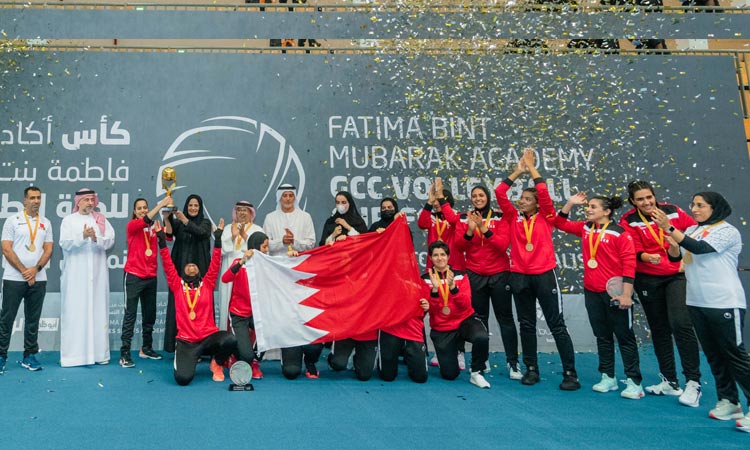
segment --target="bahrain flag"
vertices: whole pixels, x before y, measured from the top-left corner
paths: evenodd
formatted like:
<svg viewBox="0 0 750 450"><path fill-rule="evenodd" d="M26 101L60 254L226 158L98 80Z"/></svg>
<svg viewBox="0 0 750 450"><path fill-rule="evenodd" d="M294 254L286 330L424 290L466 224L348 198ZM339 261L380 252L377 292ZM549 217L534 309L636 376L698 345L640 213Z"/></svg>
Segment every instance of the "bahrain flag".
<svg viewBox="0 0 750 450"><path fill-rule="evenodd" d="M424 315L419 305L421 282L410 232L405 217L400 216L383 232L358 235L303 253L297 258L272 257L256 252L246 266L252 305L258 351L345 339L401 323L415 316Z"/></svg>

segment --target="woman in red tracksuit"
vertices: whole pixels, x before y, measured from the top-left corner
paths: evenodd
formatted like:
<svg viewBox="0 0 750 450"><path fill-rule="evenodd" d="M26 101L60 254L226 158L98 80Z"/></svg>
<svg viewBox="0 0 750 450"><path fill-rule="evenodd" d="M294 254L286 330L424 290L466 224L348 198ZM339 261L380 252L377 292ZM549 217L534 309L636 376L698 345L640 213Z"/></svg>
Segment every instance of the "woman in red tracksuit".
<svg viewBox="0 0 750 450"><path fill-rule="evenodd" d="M457 230L456 248L465 253L468 277L470 282L472 297L472 307L488 329L490 302L500 327L501 336L506 354L506 363L513 368L518 366L518 335L513 316L513 301L509 285L510 269L510 262L507 251L510 240L509 222L503 219L502 214L493 210L490 205L490 194L486 187L480 185L473 188L471 192L471 200L475 209L467 214L462 214ZM450 223L456 219L452 211L445 209L446 218Z"/></svg>
<svg viewBox="0 0 750 450"><path fill-rule="evenodd" d="M445 242L451 249L449 264L455 270L465 270L466 262L464 254L456 249L455 238L461 238L456 231L460 216L453 210L454 200L450 191L443 188L442 179L438 177L429 192L428 201L420 212L417 222L419 228L427 231L427 246L438 240ZM425 268L429 269L433 266L431 259L428 255ZM453 222L447 221L446 216L452 217ZM446 209L451 210L447 214L442 211Z"/></svg>
<svg viewBox="0 0 750 450"><path fill-rule="evenodd" d="M427 238L426 242L428 246L435 241L440 240L447 243L451 251L449 263L453 270L466 271L466 261L464 253L457 248L456 239L461 237L456 230L461 217L453 210L454 204L454 199L450 191L443 188L442 179L438 176L430 189L428 201L420 212L417 223L419 228L427 231ZM458 356L460 370L465 370L465 346L460 344ZM438 366L437 356L433 355L429 365ZM426 268L431 269L433 264L428 254L426 261ZM446 214L452 217L453 222L449 222L446 218ZM451 210L444 213L445 209Z"/></svg>
<svg viewBox="0 0 750 450"><path fill-rule="evenodd" d="M441 376L450 380L457 378L460 372L456 355L459 347L464 341L472 343L472 354L470 382L480 388L491 388L482 373L487 361L489 350L489 334L485 323L473 310L470 283L463 272L452 271L448 263L450 252L448 245L441 241L435 241L428 248L428 254L433 263L433 268L428 270L422 277L425 282L423 289L425 298L421 300L422 308L429 311L431 331L430 335L438 358Z"/></svg>
<svg viewBox="0 0 750 450"><path fill-rule="evenodd" d="M256 354L249 330L254 329L250 289L247 274L244 266L248 259L252 257L255 251L259 251L265 254L269 253L268 238L263 232L255 232L247 238L247 249L241 258L235 259L230 267L222 276L221 281L225 283L233 283L228 307L232 330L237 342L239 358L252 366L252 379L262 379L263 375L259 365L261 355Z"/></svg>
<svg viewBox="0 0 750 450"><path fill-rule="evenodd" d="M581 386L576 373L574 347L563 318L563 305L555 271L556 260L552 238L556 213L545 182L535 167L534 149L527 149L513 172L494 190L504 217L509 218L511 235L511 269L510 284L514 298L520 326L520 334L526 373L522 376L518 367L508 367L511 380L520 378L523 385L533 385L540 381L537 351L536 304L538 300L546 322L554 338L563 365L563 379L559 387L563 390L578 390ZM525 172L529 172L535 184L534 188L525 188L518 202L518 211L508 197L508 192L515 180Z"/></svg>
<svg viewBox="0 0 750 450"><path fill-rule="evenodd" d="M164 197L153 209L149 210L147 199L141 198L135 199L132 218L126 227L128 248L128 255L124 268L124 290L126 302L122 328L120 365L125 368L131 368L135 366L130 354L132 337L137 316L138 302L141 302L142 326L142 345L139 354L139 358L162 359L162 356L153 349L153 329L156 319L157 299L157 239L152 229L153 219L159 212L161 208L165 206L171 201L171 197Z"/></svg>
<svg viewBox="0 0 750 450"><path fill-rule="evenodd" d="M159 249L167 282L175 297L175 316L177 329L174 365L174 378L179 385L188 385L194 377L197 363L202 355L213 355L210 367L213 374L213 380L219 382L224 381L223 363L237 351L237 341L231 333L217 328L214 315L214 301L213 292L218 278L221 261L221 237L223 230L223 218L214 234L215 244L206 275L202 275L195 262L188 262L183 269L182 276L178 273L170 256L166 241L166 235L158 223L154 226L159 242Z"/></svg>
<svg viewBox="0 0 750 450"><path fill-rule="evenodd" d="M646 392L658 395L679 396L679 402L685 406L698 407L701 396L701 381L699 347L686 302L686 278L679 261L671 261L668 255L670 244L666 238L669 234L660 229L651 216L659 209L667 215L671 227L682 232L696 224L695 220L679 207L670 203L658 202L653 186L648 181L636 180L628 184L628 200L634 207L620 218L620 225L627 230L633 238L636 254L636 274L634 287L647 318L655 353L659 366L661 382L645 388ZM677 376L674 351L675 343L677 348L686 382L684 391L680 386Z"/></svg>
<svg viewBox="0 0 750 450"><path fill-rule="evenodd" d="M619 389L615 376L614 347L614 337L617 338L627 378L626 387L620 396L630 399L640 399L644 394L641 385L642 378L639 367L639 358L636 339L632 327L632 297L635 272L635 252L631 236L621 227L612 221L614 211L622 206L622 200L618 197L597 196L590 200L586 209L587 221L575 222L567 220L572 207L586 203L586 193L579 193L571 197L555 219L555 226L564 232L573 234L582 238L584 270L584 287L585 305L597 343L601 381L592 387L595 392L607 392ZM621 284L621 289L612 289L616 284Z"/></svg>

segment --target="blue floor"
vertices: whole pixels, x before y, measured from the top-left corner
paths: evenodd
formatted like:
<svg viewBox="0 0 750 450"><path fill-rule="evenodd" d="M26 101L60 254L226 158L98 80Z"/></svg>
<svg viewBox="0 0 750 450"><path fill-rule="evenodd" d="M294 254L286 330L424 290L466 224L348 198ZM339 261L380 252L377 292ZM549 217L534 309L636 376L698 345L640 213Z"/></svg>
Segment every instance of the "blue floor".
<svg viewBox="0 0 750 450"><path fill-rule="evenodd" d="M675 397L646 397L637 401L621 399L618 393L599 394L589 388L599 380L596 354L577 354L577 366L583 388L576 393L558 390L561 369L557 355L540 355L542 383L529 387L508 379L503 354L491 354L492 372L487 377L493 388L483 391L468 383L468 372L453 382L440 379L436 368L431 368L428 383L419 385L409 381L402 366L397 380L389 384L376 379L366 382L355 381L351 372L332 373L320 362L321 378L313 381L303 377L293 381L282 378L278 361L263 361L264 380L254 380L254 392L228 392L228 382L213 383L207 363L200 363L195 381L188 387L177 386L172 379L171 356L159 361L136 359L135 369L124 369L117 365L114 352L111 365L61 369L58 364L59 353L41 353L38 358L45 369L32 373L17 365L21 353L10 353L6 374L0 378L0 405L2 429L2 448L160 448L199 449L222 448L306 449L404 449L492 448L665 449L750 448L750 433L736 432L733 421L724 422L708 419L708 411L716 402L715 388L708 367L704 367L703 399L700 408L681 407ZM641 351L644 384L654 384L658 379L655 358L650 350Z"/></svg>

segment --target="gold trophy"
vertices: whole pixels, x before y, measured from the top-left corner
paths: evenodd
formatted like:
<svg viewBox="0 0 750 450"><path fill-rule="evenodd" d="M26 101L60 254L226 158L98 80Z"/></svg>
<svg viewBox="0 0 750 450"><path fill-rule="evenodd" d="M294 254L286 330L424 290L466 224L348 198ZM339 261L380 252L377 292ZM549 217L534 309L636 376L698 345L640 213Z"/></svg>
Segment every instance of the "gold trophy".
<svg viewBox="0 0 750 450"><path fill-rule="evenodd" d="M171 198L171 194L172 190L176 187L176 173L173 167L167 167L163 169L161 174L162 184L163 189L166 191L166 196ZM171 200L167 207L167 208L173 211L177 209Z"/></svg>

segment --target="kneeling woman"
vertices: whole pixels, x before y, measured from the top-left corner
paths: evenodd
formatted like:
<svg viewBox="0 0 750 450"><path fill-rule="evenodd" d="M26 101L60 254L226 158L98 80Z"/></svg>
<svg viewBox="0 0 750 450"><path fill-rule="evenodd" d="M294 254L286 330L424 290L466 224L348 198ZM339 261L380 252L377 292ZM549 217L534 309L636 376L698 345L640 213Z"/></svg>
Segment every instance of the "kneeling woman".
<svg viewBox="0 0 750 450"><path fill-rule="evenodd" d="M263 354L257 354L250 336L250 329L255 330L252 314L252 309L249 284L247 274L244 266L248 259L252 257L255 251L259 251L265 254L269 254L269 246L268 237L262 232L256 231L247 238L247 250L243 253L241 258L235 259L229 269L224 272L221 279L223 283L232 283L231 292L228 308L232 330L237 341L239 360L244 361L252 366L252 379L262 379L263 375L259 363Z"/></svg>
<svg viewBox="0 0 750 450"><path fill-rule="evenodd" d="M405 322L379 330L378 339L378 357L380 378L385 381L394 381L397 375L399 360L399 356L403 355L409 378L416 383L425 383L428 377L427 368L427 356L424 326L424 316L428 308L427 301L423 299L418 302L414 299L406 299L403 307L414 311L414 315Z"/></svg>
<svg viewBox="0 0 750 450"><path fill-rule="evenodd" d="M554 224L560 230L581 237L584 266L584 287L585 305L598 348L601 381L592 387L593 391L602 392L615 391L619 389L615 375L615 361L614 336L617 340L627 375L626 388L620 396L630 399L640 399L644 394L641 384L642 378L640 370L637 343L633 329L632 308L633 281L635 276L636 256L631 236L622 227L611 221L614 211L622 206L622 200L618 197L596 196L589 201L586 210L587 221L573 222L567 219L573 206L582 205L586 202L586 193L578 193L570 198L556 218ZM623 289L619 296L607 292L608 283L622 279Z"/></svg>
<svg viewBox="0 0 750 450"><path fill-rule="evenodd" d="M460 372L456 355L460 346L463 341L470 342L472 346L471 371L470 382L481 388L489 388L490 384L485 379L482 372L488 359L489 349L489 333L483 321L475 313L473 308L470 284L467 276L461 272L453 272L448 264L451 249L443 241L436 241L428 246L428 254L433 265L422 277L425 282L424 288L425 298L422 302L423 308L428 308L430 317L431 337L439 363L441 377L452 380L457 378Z"/></svg>
<svg viewBox="0 0 750 450"><path fill-rule="evenodd" d="M213 304L214 300L213 295L219 273L221 261L221 235L223 231L223 219L221 219L215 234L215 245L207 272L203 277L195 263L189 262L185 265L182 277L178 274L167 249L166 234L157 222L154 228L158 238L163 267L169 287L175 295L175 315L177 327L174 367L174 378L179 385L187 385L193 380L196 369L196 363L202 355L213 355L210 367L213 374L213 380L219 382L224 381L223 364L229 356L237 351L237 341L231 333L219 330L215 323Z"/></svg>

